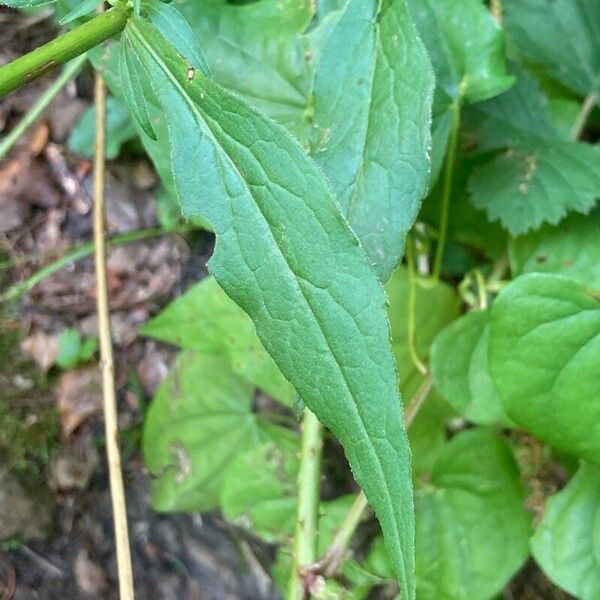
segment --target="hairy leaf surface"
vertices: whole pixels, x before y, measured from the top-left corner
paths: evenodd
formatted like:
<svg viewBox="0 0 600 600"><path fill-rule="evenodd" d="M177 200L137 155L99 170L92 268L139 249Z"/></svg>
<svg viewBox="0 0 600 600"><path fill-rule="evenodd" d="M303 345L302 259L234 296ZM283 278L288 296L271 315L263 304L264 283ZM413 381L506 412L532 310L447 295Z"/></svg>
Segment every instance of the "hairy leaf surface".
<svg viewBox="0 0 600 600"><path fill-rule="evenodd" d="M162 106L168 128L175 185L184 214L203 215L213 226L218 242L209 266L218 283L254 320L259 338L306 404L343 443L355 476L381 520L405 596L413 597L413 522L409 448L402 424L402 412L385 311L385 296L359 244L350 229L320 171L285 130L253 110L199 72L190 80L187 63L175 53L150 24L131 21L125 31Z"/></svg>
<svg viewBox="0 0 600 600"><path fill-rule="evenodd" d="M314 85L315 109L314 122L316 130L311 152L315 159L323 169L353 230L361 242L381 280L385 282L402 257L406 233L412 226L427 188L431 139L430 126L433 89L433 75L428 56L409 14L404 0L350 0L324 46L317 68Z"/></svg>
<svg viewBox="0 0 600 600"><path fill-rule="evenodd" d="M492 307L491 330L489 350L490 366L496 387L508 414L515 422L542 440L562 451L594 461L600 461L600 378L594 375L600 372L600 304L597 291L587 289L570 279L556 275L530 274L518 278L502 291Z"/></svg>
<svg viewBox="0 0 600 600"><path fill-rule="evenodd" d="M547 500L544 516L531 541L533 556L549 578L572 595L583 600L594 600L600 597L600 467L584 463L574 477L565 488Z"/></svg>

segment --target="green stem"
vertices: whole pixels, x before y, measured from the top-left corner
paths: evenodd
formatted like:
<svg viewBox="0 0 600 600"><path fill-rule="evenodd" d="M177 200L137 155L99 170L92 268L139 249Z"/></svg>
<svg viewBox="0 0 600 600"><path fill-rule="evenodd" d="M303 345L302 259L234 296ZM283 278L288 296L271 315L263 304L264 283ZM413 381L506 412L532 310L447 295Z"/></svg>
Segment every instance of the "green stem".
<svg viewBox="0 0 600 600"><path fill-rule="evenodd" d="M571 132L571 139L575 141L579 139L585 128L588 119L592 111L598 100L598 93L592 90L586 97L574 123Z"/></svg>
<svg viewBox="0 0 600 600"><path fill-rule="evenodd" d="M22 282L16 283L0 296L0 303L17 299L32 289L43 280L74 262L91 255L94 250L94 242L87 242L79 245L69 252L48 265L35 272L31 277ZM179 225L169 228L159 227L130 232L113 236L107 240L107 246L111 247L131 243L158 236L171 233L183 233L193 230L191 226Z"/></svg>
<svg viewBox="0 0 600 600"><path fill-rule="evenodd" d="M411 359L414 365L422 375L427 375L428 371L427 365L422 361L418 354L416 334L416 313L417 291L417 276L415 272L415 257L414 240L410 234L407 238L406 252L409 277L407 328L407 343Z"/></svg>
<svg viewBox="0 0 600 600"><path fill-rule="evenodd" d="M439 227L439 232L435 256L432 276L434 280L439 279L442 263L447 234L450 200L452 189L454 171L459 134L461 105L461 98L460 95L452 105L453 119L448 149L445 163L442 196L442 203Z"/></svg>
<svg viewBox="0 0 600 600"><path fill-rule="evenodd" d="M25 132L40 116L45 109L68 82L70 81L78 74L86 60L86 55L82 54L74 59L66 65L62 73L40 97L23 118L0 142L0 160L2 160L8 152L17 141Z"/></svg>
<svg viewBox="0 0 600 600"><path fill-rule="evenodd" d="M306 591L303 570L316 560L317 552L318 512L321 473L322 433L321 425L315 415L309 410L305 408L302 423L302 442L298 480L298 502L296 528L293 555L293 564L288 593L288 600L303 600L306 596Z"/></svg>
<svg viewBox="0 0 600 600"><path fill-rule="evenodd" d="M126 8L124 4L120 4L112 9L95 17L87 22L44 45L0 68L0 97L32 81L57 66L65 63L96 46L120 32L125 26L130 14L130 9Z"/></svg>

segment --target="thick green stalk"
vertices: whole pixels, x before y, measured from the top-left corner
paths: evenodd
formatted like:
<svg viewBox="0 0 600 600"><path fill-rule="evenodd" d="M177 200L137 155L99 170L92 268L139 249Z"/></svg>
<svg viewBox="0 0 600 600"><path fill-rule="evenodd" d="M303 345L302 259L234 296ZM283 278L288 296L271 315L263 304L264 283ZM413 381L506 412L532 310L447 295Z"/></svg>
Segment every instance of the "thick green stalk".
<svg viewBox="0 0 600 600"><path fill-rule="evenodd" d="M303 600L306 595L305 584L302 570L316 561L317 550L318 512L321 474L322 432L321 426L315 415L309 410L305 408L302 423L302 442L300 462L300 469L298 477L298 502L296 528L294 544L292 572L289 585L288 600Z"/></svg>
<svg viewBox="0 0 600 600"><path fill-rule="evenodd" d="M61 74L41 96L18 124L5 137L0 140L0 160L2 160L11 148L25 132L40 116L45 109L68 82L76 76L81 69L86 59L86 55L81 55L67 64Z"/></svg>
<svg viewBox="0 0 600 600"><path fill-rule="evenodd" d="M459 134L460 125L461 97L458 97L452 106L452 126L446 158L444 172L442 195L442 203L439 227L439 233L435 256L432 276L434 280L439 279L447 234L449 214L449 207L452 188Z"/></svg>
<svg viewBox="0 0 600 600"><path fill-rule="evenodd" d="M89 21L25 55L7 64L0 68L0 97L36 79L55 67L67 62L120 32L125 27L131 10L120 4L112 9L95 17Z"/></svg>

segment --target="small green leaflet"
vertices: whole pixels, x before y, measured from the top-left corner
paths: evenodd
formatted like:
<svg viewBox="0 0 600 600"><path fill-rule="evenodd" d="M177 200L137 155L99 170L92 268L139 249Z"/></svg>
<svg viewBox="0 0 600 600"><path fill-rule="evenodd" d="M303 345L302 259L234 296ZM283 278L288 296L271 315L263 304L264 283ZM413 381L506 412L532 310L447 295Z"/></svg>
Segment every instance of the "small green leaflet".
<svg viewBox="0 0 600 600"><path fill-rule="evenodd" d="M311 152L327 177L353 230L363 245L380 279L385 282L402 257L406 234L412 226L426 192L429 177L431 136L430 125L434 78L429 59L410 17L404 0L350 0L326 42L316 71L314 87L315 109L315 132Z"/></svg>
<svg viewBox="0 0 600 600"><path fill-rule="evenodd" d="M129 43L125 52L134 52L161 105L168 130L174 180L184 215L203 215L213 226L218 242L209 266L216 280L254 321L259 338L306 404L343 444L356 479L379 516L405 598L414 598L414 538L409 447L402 423L402 410L393 358L383 290L320 171L285 130L215 84L199 71L190 79L187 64L150 24L130 19L124 34Z"/></svg>
<svg viewBox="0 0 600 600"><path fill-rule="evenodd" d="M543 518L531 540L531 547L534 558L551 580L574 596L582 600L597 600L600 596L600 466L583 463L577 473L565 488L547 500Z"/></svg>
<svg viewBox="0 0 600 600"><path fill-rule="evenodd" d="M562 451L600 463L600 381L596 375L600 370L600 305L598 291L590 290L563 276L544 274L529 274L517 278L502 291L492 306L489 351L490 368L496 388L508 414L516 423L540 439Z"/></svg>
<svg viewBox="0 0 600 600"><path fill-rule="evenodd" d="M432 346L430 366L437 388L447 401L465 418L477 424L495 424L512 425L507 417L489 372L488 361L489 311L476 311L467 314L453 322L437 336Z"/></svg>
<svg viewBox="0 0 600 600"><path fill-rule="evenodd" d="M600 3L596 0L503 0L502 5L504 13L503 22L509 36L526 58L545 67L550 74L573 90L582 95L600 91Z"/></svg>
<svg viewBox="0 0 600 600"><path fill-rule="evenodd" d="M130 117L127 107L114 96L109 96L106 102L106 144L105 155L107 159L113 159L117 157L124 143L137 137L137 131ZM68 141L68 145L70 150L84 156L92 157L94 152L94 144L96 116L95 108L91 106L86 110L72 131Z"/></svg>

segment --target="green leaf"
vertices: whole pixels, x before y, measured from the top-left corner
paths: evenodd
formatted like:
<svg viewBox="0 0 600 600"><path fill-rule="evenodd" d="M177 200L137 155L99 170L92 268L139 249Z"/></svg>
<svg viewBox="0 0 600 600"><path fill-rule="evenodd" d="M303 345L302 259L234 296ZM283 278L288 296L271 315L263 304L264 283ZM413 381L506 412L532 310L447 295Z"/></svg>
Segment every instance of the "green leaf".
<svg viewBox="0 0 600 600"><path fill-rule="evenodd" d="M600 148L586 144L548 140L541 144L533 141L507 150L474 171L469 184L469 188L474 206L485 210L491 220L500 220L512 235L520 235L545 223L557 224L569 211L588 212L593 208L600 193Z"/></svg>
<svg viewBox="0 0 600 600"><path fill-rule="evenodd" d="M543 0L503 0L503 23L511 39L528 59L545 67L550 74L573 90L583 95L600 90L600 4L595 0L554 0L550 2Z"/></svg>
<svg viewBox="0 0 600 600"><path fill-rule="evenodd" d="M160 386L146 416L144 428L143 448L146 464L154 476L152 489L154 507L160 511L210 510L219 505L222 486L228 469L238 454L242 454L260 443L294 434L289 431L271 424L252 412L254 389L252 385L237 376L223 357L184 352L179 355L173 370Z"/></svg>
<svg viewBox="0 0 600 600"><path fill-rule="evenodd" d="M586 144L563 139L552 123L548 99L535 80L521 70L517 85L504 94L477 106L473 122L479 150L506 149L491 160L475 169L468 184L474 206L486 211L491 220L499 220L512 235L520 235L545 223L557 224L569 211L589 212L600 194L600 148Z"/></svg>
<svg viewBox="0 0 600 600"><path fill-rule="evenodd" d="M112 87L113 91L118 86L129 109L135 121L150 140L156 140L157 136L150 116L151 112L150 104L144 89L145 81L139 76L142 67L126 36L122 36L120 45L118 74L119 82L114 81ZM149 152L158 168L161 163L157 158L157 152ZM160 120L154 119L154 123L160 123ZM159 173L164 170L159 169Z"/></svg>
<svg viewBox="0 0 600 600"><path fill-rule="evenodd" d="M588 216L573 214L566 218L558 227L544 226L540 230L509 240L509 257L513 276L532 272L555 273L567 276L594 289L600 289L600 210L595 210Z"/></svg>
<svg viewBox="0 0 600 600"><path fill-rule="evenodd" d="M417 488L415 497L417 525L417 599L424 600L454 599L485 600L495 597L522 565L529 553L530 517L524 508L525 493L520 482L518 469L509 447L503 439L484 429L473 429L461 433L447 443L431 474L431 479ZM367 565L380 577L391 577L389 558L380 544L374 543L369 552Z"/></svg>
<svg viewBox="0 0 600 600"><path fill-rule="evenodd" d="M426 51L411 20L404 0L350 0L325 45L317 68L314 85L316 130L312 153L327 177L353 230L363 245L381 280L385 282L402 257L406 234L413 224L427 189L431 140L430 126L433 89L433 75Z"/></svg>
<svg viewBox="0 0 600 600"><path fill-rule="evenodd" d="M297 489L297 481L299 466L299 440L295 437L285 441L288 443L265 444L238 456L229 469L223 488L221 503L224 516L230 521L251 531L269 543L288 541L292 538L296 523Z"/></svg>
<svg viewBox="0 0 600 600"><path fill-rule="evenodd" d="M408 0L408 5L414 20L429 52L434 68L438 86L453 100L462 98L469 102L479 102L503 92L513 84L514 78L506 72L504 53L504 38L503 33L483 3L478 0Z"/></svg>
<svg viewBox="0 0 600 600"><path fill-rule="evenodd" d="M537 140L541 146L548 139L561 139L558 132L552 122L549 98L542 90L538 81L524 69L515 65L511 65L517 76L516 84L501 95L465 109L465 119L468 123L471 137L475 138L478 151L482 152L516 146L525 141ZM568 135L562 139L569 139Z"/></svg>
<svg viewBox="0 0 600 600"><path fill-rule="evenodd" d="M66 15L60 19L59 23L63 25L73 21L94 11L97 7L100 4L101 0L84 0L78 3L78 5Z"/></svg>
<svg viewBox="0 0 600 600"><path fill-rule="evenodd" d="M183 348L196 351L204 355L219 355L226 356L233 371L238 375L288 406L292 405L293 390L281 373L258 339L252 320L226 294L213 277L207 277L189 290L181 297L170 303L160 314L144 325L142 333Z"/></svg>
<svg viewBox="0 0 600 600"><path fill-rule="evenodd" d="M145 12L152 23L165 38L188 62L189 66L195 69L201 69L205 74L210 75L210 71L200 47L200 43L196 34L178 8L170 4L166 4L160 0L155 0L144 3Z"/></svg>
<svg viewBox="0 0 600 600"><path fill-rule="evenodd" d="M35 8L50 4L57 0L0 0L0 5L6 6L19 9L24 8Z"/></svg>
<svg viewBox="0 0 600 600"><path fill-rule="evenodd" d="M600 537L600 467L583 463L574 477L565 488L547 500L544 516L531 540L532 552L535 559L549 578L572 595L582 600L595 600L600 597L600 548L598 544Z"/></svg>
<svg viewBox="0 0 600 600"><path fill-rule="evenodd" d="M466 314L452 323L437 336L431 348L431 357L430 366L436 386L445 399L465 418L477 424L495 424L512 425L507 417L489 372L488 361L489 311L477 311Z"/></svg>
<svg viewBox="0 0 600 600"><path fill-rule="evenodd" d="M518 278L502 291L493 305L489 348L490 368L496 387L508 414L514 421L540 439L562 451L592 460L600 461L600 378L591 375L600 372L600 306L597 293L588 290L572 280L561 276L544 274L529 274Z"/></svg>
<svg viewBox="0 0 600 600"><path fill-rule="evenodd" d="M74 329L66 329L61 332L57 339L58 349L58 353L55 361L56 365L64 369L69 369L86 362L90 360L95 352L97 347L97 342L96 338L82 338L79 332Z"/></svg>
<svg viewBox="0 0 600 600"><path fill-rule="evenodd" d="M467 598L471 600L487 600L499 592L522 565L529 553L530 518L524 507L525 495L511 450L503 439L486 430L471 430L459 434L448 443L432 471L430 481L416 492L417 534L417 595L420 600L438 600L442 598Z"/></svg>
<svg viewBox="0 0 600 600"><path fill-rule="evenodd" d="M405 596L413 598L413 522L409 448L402 424L402 411L394 363L389 343L389 325L384 311L385 297L363 251L340 212L339 207L322 174L286 131L198 72L190 81L186 62L175 53L151 25L131 20L125 30L161 103L168 128L174 181L184 214L204 216L211 223L217 235L217 248L208 266L221 287L252 317L260 340L307 405L343 444L355 476L380 518Z"/></svg>
<svg viewBox="0 0 600 600"><path fill-rule="evenodd" d="M400 380L400 388L406 402L410 401L423 382L423 378L411 359L408 343L409 279L407 270L403 267L398 267L394 272L385 287L388 297L388 313L391 325L392 343ZM420 358L426 362L429 356L429 348L436 335L460 314L460 302L452 287L438 280L434 285L416 285L415 321L417 334L416 346ZM413 457L413 475L417 476L430 468L446 438L445 422L452 414L447 404L434 389L412 423L408 433Z"/></svg>
<svg viewBox="0 0 600 600"><path fill-rule="evenodd" d="M186 2L178 6L202 43L202 49L216 82L235 93L249 104L286 127L303 145L308 145L313 111L311 93L314 65L318 57L319 27L310 34L306 31L315 16L315 3L311 0L263 0L259 2L233 3L222 0L211 0L206 2Z"/></svg>
<svg viewBox="0 0 600 600"><path fill-rule="evenodd" d="M115 159L119 154L123 144L137 137L137 133L129 115L128 108L115 97L111 96L107 98L106 107L107 120L106 127L106 144L105 155L107 159ZM86 110L71 133L68 143L69 149L83 156L92 157L94 153L94 143L96 128L96 112L93 106Z"/></svg>

